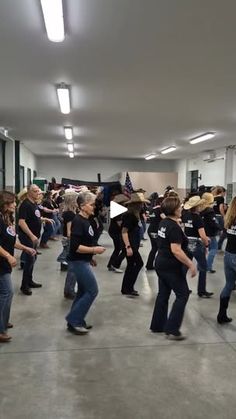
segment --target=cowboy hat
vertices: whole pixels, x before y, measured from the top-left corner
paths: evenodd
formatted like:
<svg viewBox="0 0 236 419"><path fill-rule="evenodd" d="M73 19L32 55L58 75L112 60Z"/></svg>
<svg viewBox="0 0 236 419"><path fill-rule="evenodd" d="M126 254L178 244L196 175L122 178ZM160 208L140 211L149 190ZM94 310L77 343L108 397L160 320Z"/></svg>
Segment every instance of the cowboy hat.
<svg viewBox="0 0 236 419"><path fill-rule="evenodd" d="M192 196L184 205L184 209L188 210L204 203L204 200L199 197L201 196Z"/></svg>
<svg viewBox="0 0 236 419"><path fill-rule="evenodd" d="M25 195L28 193L27 187L24 187L17 195L18 200L21 200L24 196Z"/></svg>
<svg viewBox="0 0 236 419"><path fill-rule="evenodd" d="M126 195L122 194L118 194L113 198L113 202L118 203L116 204L121 204L126 203L129 199Z"/></svg>
<svg viewBox="0 0 236 419"><path fill-rule="evenodd" d="M134 192L140 193L144 193L147 191L142 188L137 188L139 189L134 190Z"/></svg>
<svg viewBox="0 0 236 419"><path fill-rule="evenodd" d="M202 198L204 201L203 205L207 207L207 206L212 205L214 201L214 197L212 193L205 192L202 196Z"/></svg>
<svg viewBox="0 0 236 419"><path fill-rule="evenodd" d="M150 203L150 201L145 198L143 194L144 193L136 192L131 194L130 200L129 200L124 204L127 205L133 203Z"/></svg>

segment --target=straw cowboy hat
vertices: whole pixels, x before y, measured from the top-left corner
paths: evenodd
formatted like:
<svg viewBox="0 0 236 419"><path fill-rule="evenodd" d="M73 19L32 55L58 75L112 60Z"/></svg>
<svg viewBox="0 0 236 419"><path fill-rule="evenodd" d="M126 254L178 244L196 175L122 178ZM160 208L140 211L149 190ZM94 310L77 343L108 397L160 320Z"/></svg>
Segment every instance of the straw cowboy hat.
<svg viewBox="0 0 236 419"><path fill-rule="evenodd" d="M143 194L147 191L142 188L137 188L139 189L134 190L134 192L140 193L144 193Z"/></svg>
<svg viewBox="0 0 236 419"><path fill-rule="evenodd" d="M129 199L126 195L122 194L120 194L116 195L113 199L113 203L114 202L118 204L121 204L126 203Z"/></svg>
<svg viewBox="0 0 236 419"><path fill-rule="evenodd" d="M150 201L145 198L143 194L144 193L136 192L131 194L130 200L129 200L124 204L126 205L134 203L150 203Z"/></svg>
<svg viewBox="0 0 236 419"><path fill-rule="evenodd" d="M18 200L21 200L24 196L25 195L28 193L27 187L24 187L17 195Z"/></svg>
<svg viewBox="0 0 236 419"><path fill-rule="evenodd" d="M214 197L212 193L205 192L202 196L203 201L204 199L203 205L207 207L212 205L214 201Z"/></svg>
<svg viewBox="0 0 236 419"><path fill-rule="evenodd" d="M204 203L204 199L202 199L198 196L192 196L184 205L184 209L188 210Z"/></svg>

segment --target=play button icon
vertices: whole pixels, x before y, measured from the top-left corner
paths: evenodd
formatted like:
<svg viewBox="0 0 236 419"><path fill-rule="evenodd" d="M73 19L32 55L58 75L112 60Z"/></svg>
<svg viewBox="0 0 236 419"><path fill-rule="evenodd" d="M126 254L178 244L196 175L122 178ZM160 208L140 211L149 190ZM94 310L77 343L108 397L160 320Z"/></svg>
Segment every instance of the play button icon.
<svg viewBox="0 0 236 419"><path fill-rule="evenodd" d="M113 218L127 211L127 210L128 209L123 206L113 201L111 201L110 204L110 218Z"/></svg>

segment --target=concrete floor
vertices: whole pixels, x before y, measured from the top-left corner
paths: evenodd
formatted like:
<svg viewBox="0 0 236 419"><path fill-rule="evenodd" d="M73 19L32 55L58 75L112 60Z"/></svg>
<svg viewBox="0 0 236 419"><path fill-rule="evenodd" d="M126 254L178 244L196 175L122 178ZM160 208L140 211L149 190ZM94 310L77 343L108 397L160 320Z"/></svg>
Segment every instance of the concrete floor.
<svg viewBox="0 0 236 419"><path fill-rule="evenodd" d="M120 294L122 275L107 272L106 264L112 248L106 232L99 241L107 247L107 253L97 258L98 264L96 273L100 289L100 293L87 318L95 326L88 336L74 336L67 331L64 317L72 303L63 299L63 290L65 273L59 271L59 264L55 261L60 249L60 243L52 242L50 250L44 250L42 255L38 257L35 272L35 280L43 283L43 288L34 290L31 297L20 295L19 290L21 272L16 268L14 272L15 295L13 303L11 321L15 324L10 334L13 338L11 344L0 344L0 418L37 419L47 418L52 419L118 419L143 419L194 418L235 419L236 405L235 391L236 383L236 293L232 297L229 313L235 320L232 324L225 326L218 326L215 319L218 307L219 293L224 282L223 267L223 256L217 256L215 266L218 273L209 275L208 290L216 292L211 300L200 300L196 294L196 279L188 280L193 291L188 304L182 330L189 338L184 342L169 342L162 336L157 336L149 332L149 328L157 287L157 280L155 272L147 273L143 270L136 284L141 295L139 299L128 299ZM141 251L145 262L149 249L149 242L146 241Z"/></svg>

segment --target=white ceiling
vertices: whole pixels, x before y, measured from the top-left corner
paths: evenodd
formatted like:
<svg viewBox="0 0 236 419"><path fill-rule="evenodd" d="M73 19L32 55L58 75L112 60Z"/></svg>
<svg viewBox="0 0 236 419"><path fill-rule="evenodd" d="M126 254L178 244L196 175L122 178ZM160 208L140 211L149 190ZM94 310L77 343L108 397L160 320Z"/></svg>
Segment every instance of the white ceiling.
<svg viewBox="0 0 236 419"><path fill-rule="evenodd" d="M182 158L200 151L235 144L236 112L236 56L235 52L236 32L236 0L64 0L64 4L67 33L65 41L59 44L49 42L46 36L39 0L0 0L0 126L8 127L10 136L21 141L37 155L66 155L66 146L63 134L63 125L74 125L76 154L80 156L114 158L140 158L171 145L177 145L177 151L161 158ZM72 112L68 117L59 112L55 84L62 81L70 84L72 89ZM188 143L189 139L206 131L217 131L216 139L193 146Z"/></svg>

